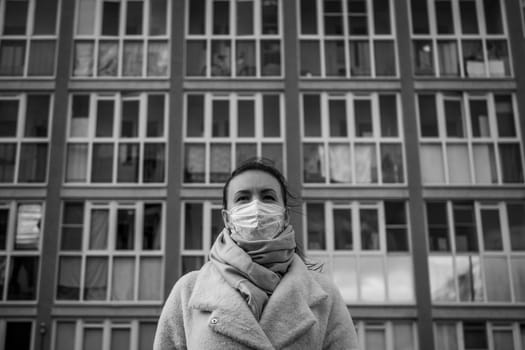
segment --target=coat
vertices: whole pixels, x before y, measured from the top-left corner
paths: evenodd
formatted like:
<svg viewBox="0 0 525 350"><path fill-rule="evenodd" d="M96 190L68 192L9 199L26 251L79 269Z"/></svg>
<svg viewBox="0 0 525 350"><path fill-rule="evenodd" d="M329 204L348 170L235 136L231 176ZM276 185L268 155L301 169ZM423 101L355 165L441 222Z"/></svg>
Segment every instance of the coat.
<svg viewBox="0 0 525 350"><path fill-rule="evenodd" d="M358 349L356 332L347 308L336 286L325 276L318 272L308 270L302 260L296 255L290 267L267 302L259 321L257 321L246 302L238 291L227 284L211 262L206 263L201 270L192 272L180 278L174 286L164 306L158 322L154 343L154 350L188 349L193 350L221 349L295 349L299 350L318 349L333 349L349 350Z"/></svg>

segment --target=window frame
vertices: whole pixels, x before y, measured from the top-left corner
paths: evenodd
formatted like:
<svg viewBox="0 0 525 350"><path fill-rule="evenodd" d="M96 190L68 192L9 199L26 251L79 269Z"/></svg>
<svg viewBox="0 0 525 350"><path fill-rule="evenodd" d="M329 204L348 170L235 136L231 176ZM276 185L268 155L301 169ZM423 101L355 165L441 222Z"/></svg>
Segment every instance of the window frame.
<svg viewBox="0 0 525 350"><path fill-rule="evenodd" d="M28 350L34 349L33 345L35 340L36 334L35 319L17 318L6 318L4 319L0 319L0 339L3 343L0 343L0 350L9 350L5 346L7 323L29 323L31 326L31 331L29 337L30 338L29 343L30 344ZM18 333L17 336L21 336Z"/></svg>

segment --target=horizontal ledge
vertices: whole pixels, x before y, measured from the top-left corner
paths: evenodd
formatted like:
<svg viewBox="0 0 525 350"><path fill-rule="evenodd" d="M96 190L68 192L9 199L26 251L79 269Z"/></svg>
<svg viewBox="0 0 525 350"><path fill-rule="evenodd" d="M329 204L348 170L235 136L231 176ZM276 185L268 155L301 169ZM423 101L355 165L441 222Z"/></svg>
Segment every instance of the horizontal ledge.
<svg viewBox="0 0 525 350"><path fill-rule="evenodd" d="M8 80L0 79L0 84L2 87L2 92L11 91L20 91L18 90L28 91L55 90L56 86L54 77L47 80L33 80L35 79L30 80L21 78L23 80Z"/></svg>
<svg viewBox="0 0 525 350"><path fill-rule="evenodd" d="M4 319L12 317L15 318L24 318L29 317L33 318L37 316L37 307L33 305L21 305L9 304L7 305L0 305L0 313Z"/></svg>
<svg viewBox="0 0 525 350"><path fill-rule="evenodd" d="M45 199L47 196L47 188L21 187L17 186L15 187L4 187L0 188L0 198L5 199Z"/></svg>
<svg viewBox="0 0 525 350"><path fill-rule="evenodd" d="M491 187L479 187L479 186L464 188L466 187L456 188L447 187L423 188L423 197L426 199L481 199L496 200L519 199L525 199L525 188L521 185L514 186L510 186L505 188L497 187L499 188Z"/></svg>
<svg viewBox="0 0 525 350"><path fill-rule="evenodd" d="M525 320L525 305L514 304L508 305L488 305L484 306L474 305L468 305L463 304L456 306L434 306L432 310L432 315L434 319L444 319L451 320L449 319L462 320L498 320L511 322L513 320Z"/></svg>
<svg viewBox="0 0 525 350"><path fill-rule="evenodd" d="M331 91L342 90L346 91L351 90L356 90L358 91L365 90L375 91L382 90L380 91L401 90L401 84L399 80L338 80L330 79L332 80L322 79L324 80L300 81L298 85L300 90L327 90Z"/></svg>
<svg viewBox="0 0 525 350"><path fill-rule="evenodd" d="M132 90L136 91L149 90L168 90L170 87L170 82L168 79L164 80L147 80L143 79L125 80L114 80L116 79L108 80L97 79L95 80L69 80L69 90L76 90L102 91L111 90Z"/></svg>
<svg viewBox="0 0 525 350"><path fill-rule="evenodd" d="M128 187L116 188L112 187L106 188L101 187L97 188L90 187L88 188L78 188L80 187L64 188L61 189L61 197L66 198L77 198L114 199L165 199L167 196L167 189L164 187L146 188Z"/></svg>
<svg viewBox="0 0 525 350"><path fill-rule="evenodd" d="M216 91L226 91L231 92L245 90L257 92L267 90L276 91L274 90L284 91L284 80L266 80L259 78L256 80L245 81L235 80L223 80L225 79L217 80L213 79L185 80L182 87L187 90Z"/></svg>
<svg viewBox="0 0 525 350"><path fill-rule="evenodd" d="M160 314L162 307L161 305L157 306L140 306L128 304L126 305L115 305L101 306L95 305L54 306L51 311L51 315L54 317L71 317L75 318L92 317L104 317L111 318L115 317L124 318L153 318L156 320Z"/></svg>
<svg viewBox="0 0 525 350"><path fill-rule="evenodd" d="M344 187L332 187L328 188L322 187L313 187L309 188L302 188L302 199L379 199L386 199L409 198L409 191L405 188L366 188Z"/></svg>
<svg viewBox="0 0 525 350"><path fill-rule="evenodd" d="M354 321L358 320L367 319L378 319L382 320L399 319L413 319L417 318L417 310L416 306L405 306L389 305L382 304L378 305L362 306L357 305L353 305L347 306L349 310Z"/></svg>
<svg viewBox="0 0 525 350"><path fill-rule="evenodd" d="M511 78L503 80L499 79L470 79L472 80L464 79L455 79L445 80L436 78L435 80L414 80L414 86L416 90L479 90L487 91L502 90L515 90L517 86L516 82Z"/></svg>

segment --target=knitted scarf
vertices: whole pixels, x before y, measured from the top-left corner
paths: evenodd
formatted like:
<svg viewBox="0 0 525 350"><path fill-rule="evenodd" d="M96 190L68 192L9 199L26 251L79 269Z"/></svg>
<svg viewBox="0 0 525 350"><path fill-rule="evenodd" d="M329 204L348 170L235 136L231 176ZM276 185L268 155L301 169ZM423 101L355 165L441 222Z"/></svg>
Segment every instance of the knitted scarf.
<svg viewBox="0 0 525 350"><path fill-rule="evenodd" d="M229 230L225 228L220 234L211 249L210 260L228 284L239 291L244 298L257 320L259 320L266 303L280 281L281 277L286 273L294 257L295 241L295 234L292 226L288 225L277 237L269 240L247 241L235 234L231 235Z"/></svg>

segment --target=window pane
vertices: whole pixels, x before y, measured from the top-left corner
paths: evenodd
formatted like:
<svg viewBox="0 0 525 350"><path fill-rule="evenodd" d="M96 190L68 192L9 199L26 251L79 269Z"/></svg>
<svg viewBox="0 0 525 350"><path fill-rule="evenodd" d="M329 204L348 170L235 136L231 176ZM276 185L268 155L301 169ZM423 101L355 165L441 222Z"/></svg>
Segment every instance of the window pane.
<svg viewBox="0 0 525 350"><path fill-rule="evenodd" d="M205 0L193 0L188 2L189 10L189 28L188 30L189 34L204 34L205 30L205 17L206 11L205 4Z"/></svg>
<svg viewBox="0 0 525 350"><path fill-rule="evenodd" d="M135 209L118 209L117 222L117 228L115 246L116 250L134 250L135 232Z"/></svg>
<svg viewBox="0 0 525 350"><path fill-rule="evenodd" d="M279 34L278 9L278 1L274 0L269 1L262 1L262 15L261 19L262 25L262 34Z"/></svg>
<svg viewBox="0 0 525 350"><path fill-rule="evenodd" d="M33 76L37 76L41 75L45 76L54 74L55 58L55 40L31 40L30 49L28 75Z"/></svg>
<svg viewBox="0 0 525 350"><path fill-rule="evenodd" d="M0 182L12 182L14 178L14 172L16 156L16 144L0 144Z"/></svg>
<svg viewBox="0 0 525 350"><path fill-rule="evenodd" d="M200 137L204 136L204 95L187 95L187 101L186 136L191 137Z"/></svg>
<svg viewBox="0 0 525 350"><path fill-rule="evenodd" d="M496 120L497 120L498 132L499 137L516 137L516 131L514 121L514 115L512 103L512 99L510 95L496 95L495 98Z"/></svg>
<svg viewBox="0 0 525 350"><path fill-rule="evenodd" d="M184 175L184 182L188 183L203 182L205 181L205 163L206 159L205 154L205 146L202 144L186 144L185 147Z"/></svg>
<svg viewBox="0 0 525 350"><path fill-rule="evenodd" d="M402 150L400 144L381 144L381 156L382 178L384 183L400 183L404 182L403 159Z"/></svg>
<svg viewBox="0 0 525 350"><path fill-rule="evenodd" d="M221 209L215 208L211 210L211 228L210 226L211 235L210 246L212 246L216 240L220 233L224 227L224 223L222 217Z"/></svg>
<svg viewBox="0 0 525 350"><path fill-rule="evenodd" d="M20 204L18 206L16 234L14 245L14 250L38 250L39 247L40 237L42 233L42 216L43 218L42 207L40 204Z"/></svg>
<svg viewBox="0 0 525 350"><path fill-rule="evenodd" d="M99 45L98 70L98 76L116 76L118 72L118 50L119 44L115 41L101 41Z"/></svg>
<svg viewBox="0 0 525 350"><path fill-rule="evenodd" d="M483 56L483 52L482 43L480 40L463 40L462 44L463 48L463 55L466 74L469 77L486 77L485 64Z"/></svg>
<svg viewBox="0 0 525 350"><path fill-rule="evenodd" d="M0 292L2 296L2 300L3 300L5 285L6 267L7 269L6 257L4 256L0 256L0 276L2 276L2 278L0 280ZM4 247L1 248L4 249L5 249L5 241L4 243ZM5 237L2 238L5 239Z"/></svg>
<svg viewBox="0 0 525 350"><path fill-rule="evenodd" d="M412 262L410 257L395 257L389 256L387 260L388 287L389 295L389 301L394 302L402 302L400 303L414 302L415 299L414 294L414 288L412 266Z"/></svg>
<svg viewBox="0 0 525 350"><path fill-rule="evenodd" d="M494 344L494 350L511 350L515 349L514 346L513 332L512 329L508 329L510 330L494 330L493 332Z"/></svg>
<svg viewBox="0 0 525 350"><path fill-rule="evenodd" d="M147 127L146 137L160 137L164 136L165 132L164 120L165 114L165 99L164 95L148 95Z"/></svg>
<svg viewBox="0 0 525 350"><path fill-rule="evenodd" d="M74 349L75 345L76 322L56 322L56 338L55 343L56 345L55 350L67 350Z"/></svg>
<svg viewBox="0 0 525 350"><path fill-rule="evenodd" d="M103 1L103 11L102 26L101 35L110 35L115 36L119 34L120 7L120 2L112 1Z"/></svg>
<svg viewBox="0 0 525 350"><path fill-rule="evenodd" d="M474 144L473 149L474 163L476 179L476 183L481 183L489 184L497 182L497 177L496 162L494 153L494 149L492 144Z"/></svg>
<svg viewBox="0 0 525 350"><path fill-rule="evenodd" d="M123 66L123 76L142 76L143 56L143 46L141 42L129 41L124 41Z"/></svg>
<svg viewBox="0 0 525 350"><path fill-rule="evenodd" d="M67 153L66 176L66 182L85 182L87 178L88 146L87 144L67 144Z"/></svg>
<svg viewBox="0 0 525 350"><path fill-rule="evenodd" d="M373 3L374 22L375 32L376 35L381 34L391 34L390 11L390 5L389 0L374 0Z"/></svg>
<svg viewBox="0 0 525 350"><path fill-rule="evenodd" d="M490 136L490 128L488 119L488 115L487 104L485 100L470 100L470 110L472 130L472 135L475 137L486 137Z"/></svg>
<svg viewBox="0 0 525 350"><path fill-rule="evenodd" d="M138 35L142 34L143 28L142 20L143 6L143 1L127 1L126 25L126 32L125 30L126 35Z"/></svg>
<svg viewBox="0 0 525 350"><path fill-rule="evenodd" d="M236 72L237 76L256 76L256 56L255 41L251 40L245 40L243 41L239 40L236 44L236 50L237 54L236 61Z"/></svg>
<svg viewBox="0 0 525 350"><path fill-rule="evenodd" d="M334 144L329 144L329 163L330 179L330 183L352 183L352 166L350 150L350 145L346 144Z"/></svg>
<svg viewBox="0 0 525 350"><path fill-rule="evenodd" d="M488 61L489 75L492 77L510 76L509 55L506 40L487 40Z"/></svg>
<svg viewBox="0 0 525 350"><path fill-rule="evenodd" d="M149 34L153 36L158 35L163 35L167 33L166 27L166 23L168 11L167 6L167 0L150 0L150 7ZM197 1L191 1L192 4Z"/></svg>
<svg viewBox="0 0 525 350"><path fill-rule="evenodd" d="M500 0L483 0L486 28L487 26L487 34L503 34L503 26L501 9L500 4Z"/></svg>
<svg viewBox="0 0 525 350"><path fill-rule="evenodd" d="M23 143L21 146L20 161L18 179L19 182L42 182L46 181L47 163L47 151L48 147L47 143Z"/></svg>
<svg viewBox="0 0 525 350"><path fill-rule="evenodd" d="M340 76L344 77L346 74L345 49L343 41L337 40L338 41L332 40L325 42L325 54L326 76Z"/></svg>
<svg viewBox="0 0 525 350"><path fill-rule="evenodd" d="M385 208L386 238L387 250L388 252L403 251L409 252L409 246L407 234L407 229L405 208L405 204L402 202L389 202L384 203Z"/></svg>
<svg viewBox="0 0 525 350"><path fill-rule="evenodd" d="M213 34L229 34L230 31L229 26L229 11L230 13L229 5L229 1L224 1L215 0L213 3Z"/></svg>
<svg viewBox="0 0 525 350"><path fill-rule="evenodd" d="M358 299L358 294L357 287L358 289L357 278L357 266L354 257L338 256L333 256L333 269L332 273L334 282L343 296L343 300L347 303L355 303Z"/></svg>
<svg viewBox="0 0 525 350"><path fill-rule="evenodd" d="M399 136L397 116L397 110L396 95L380 95L379 98L380 120L381 122L381 136L386 137L394 137Z"/></svg>
<svg viewBox="0 0 525 350"><path fill-rule="evenodd" d="M371 100L354 100L354 108L355 128L355 132L357 137L369 137L373 136L372 112L371 107Z"/></svg>
<svg viewBox="0 0 525 350"><path fill-rule="evenodd" d="M361 257L360 262L360 269L359 282L361 299L365 302L382 302L386 300L385 279L382 259L375 257Z"/></svg>
<svg viewBox="0 0 525 350"><path fill-rule="evenodd" d="M92 161L91 182L112 182L113 164L113 144L93 144L93 157Z"/></svg>
<svg viewBox="0 0 525 350"><path fill-rule="evenodd" d="M426 204L426 212L428 229L429 239L429 249L432 251L450 251L449 233L448 229L447 210L446 203L433 203L431 202Z"/></svg>
<svg viewBox="0 0 525 350"><path fill-rule="evenodd" d="M349 35L367 35L368 33L367 0L348 0L349 28Z"/></svg>
<svg viewBox="0 0 525 350"><path fill-rule="evenodd" d="M61 250L68 250L79 251L82 247L82 239L83 225L84 205L80 202L68 202L64 204L62 233L61 238Z"/></svg>
<svg viewBox="0 0 525 350"><path fill-rule="evenodd" d="M456 41L449 41L439 40L437 46L438 44L438 53L440 73L441 76L459 76L460 72L457 45Z"/></svg>
<svg viewBox="0 0 525 350"><path fill-rule="evenodd" d="M483 290L483 284L481 276L481 269L479 257L475 256L456 256L456 262L457 280L458 284L460 301L466 302L477 301L484 301Z"/></svg>
<svg viewBox="0 0 525 350"><path fill-rule="evenodd" d="M199 270L204 264L204 256L183 256L182 259L182 272L183 274L187 273L191 271Z"/></svg>
<svg viewBox="0 0 525 350"><path fill-rule="evenodd" d="M0 251L5 250L6 250L6 244L8 231L9 213L9 209L7 208L0 208ZM1 283L3 287L3 279L0 283ZM1 291L0 290L0 295L3 295ZM4 266L6 265L1 265Z"/></svg>
<svg viewBox="0 0 525 350"><path fill-rule="evenodd" d="M496 301L511 302L511 291L508 268L506 257L484 257L484 269L485 285L487 293L487 299L489 302L493 301L498 302Z"/></svg>
<svg viewBox="0 0 525 350"><path fill-rule="evenodd" d="M462 28L462 34L475 34L479 33L478 20L476 5L476 0L461 0L459 3Z"/></svg>
<svg viewBox="0 0 525 350"><path fill-rule="evenodd" d="M446 122L447 136L450 137L464 137L463 119L462 112L462 105L461 100L457 99L444 99L444 109Z"/></svg>
<svg viewBox="0 0 525 350"><path fill-rule="evenodd" d="M237 27L237 35L248 35L253 34L254 23L253 14L253 1L237 1L237 11L236 15Z"/></svg>
<svg viewBox="0 0 525 350"><path fill-rule="evenodd" d="M437 114L436 103L434 95L419 95L418 98L419 111L420 125L421 128L420 132L422 137L437 137L439 133L437 118Z"/></svg>
<svg viewBox="0 0 525 350"><path fill-rule="evenodd" d="M115 257L113 261L112 282L111 284L112 288L111 296L111 300L115 300L119 301L126 300L134 300L134 293L135 259L132 257L128 257L120 258Z"/></svg>
<svg viewBox="0 0 525 350"><path fill-rule="evenodd" d="M455 32L454 28L454 24L452 10L452 5L450 0L436 0L435 3L436 18L437 30L438 34L452 34Z"/></svg>
<svg viewBox="0 0 525 350"><path fill-rule="evenodd" d="M263 116L264 120L263 125L263 137L278 137L281 135L280 124L280 104L279 95L268 95L264 94L263 97Z"/></svg>
<svg viewBox="0 0 525 350"><path fill-rule="evenodd" d="M95 209L91 211L90 231L89 244L89 250L100 250L107 249L108 234L109 228L109 209Z"/></svg>
<svg viewBox="0 0 525 350"><path fill-rule="evenodd" d="M366 349L387 349L387 342L386 338L385 331L384 329L366 329L365 332L365 339Z"/></svg>
<svg viewBox="0 0 525 350"><path fill-rule="evenodd" d="M147 76L166 76L168 73L169 55L167 42L163 41L154 42L150 41L148 45L148 49L147 58L148 62L147 67Z"/></svg>
<svg viewBox="0 0 525 350"><path fill-rule="evenodd" d="M326 249L325 236L325 220L324 205L321 203L307 203L306 206L307 230L307 250L322 250Z"/></svg>
<svg viewBox="0 0 525 350"><path fill-rule="evenodd" d="M376 209L360 209L360 219L361 241L361 250L380 250L379 233L378 213Z"/></svg>
<svg viewBox="0 0 525 350"><path fill-rule="evenodd" d="M325 182L325 163L324 146L321 144L303 144L303 167L304 165L303 174L305 183L316 182Z"/></svg>
<svg viewBox="0 0 525 350"><path fill-rule="evenodd" d="M454 203L453 206L454 221L455 225L456 247L456 252L467 252L478 251L478 247L475 221L474 214L474 208L472 203Z"/></svg>
<svg viewBox="0 0 525 350"><path fill-rule="evenodd" d="M26 42L17 40L2 40L0 43L0 76L19 76L23 74L25 61L25 46Z"/></svg>
<svg viewBox="0 0 525 350"><path fill-rule="evenodd" d="M507 206L507 213L510 236L512 250L515 251L525 250L525 235L523 234L525 231L525 205L522 203L508 203Z"/></svg>
<svg viewBox="0 0 525 350"><path fill-rule="evenodd" d="M147 183L156 182L163 182L165 175L165 144L161 143L146 143L144 146L143 182Z"/></svg>
<svg viewBox="0 0 525 350"><path fill-rule="evenodd" d="M102 349L103 347L103 329L101 328L84 328L82 345L83 345L82 349Z"/></svg>
<svg viewBox="0 0 525 350"><path fill-rule="evenodd" d="M503 144L499 144L499 150L501 162L502 175L504 183L523 183L523 177L522 156L520 150L519 144L515 143L509 144L505 144L501 143Z"/></svg>
<svg viewBox="0 0 525 350"><path fill-rule="evenodd" d="M374 46L375 64L376 76L396 76L396 59L395 54L394 45L393 41L375 41Z"/></svg>
<svg viewBox="0 0 525 350"><path fill-rule="evenodd" d="M324 25L325 35L338 34L343 34L343 23L341 1L339 0L326 0L323 2L324 6Z"/></svg>
<svg viewBox="0 0 525 350"><path fill-rule="evenodd" d="M140 322L139 329L139 344L138 348L141 349L148 349L154 341L154 337L156 329L156 324L152 323Z"/></svg>
<svg viewBox="0 0 525 350"><path fill-rule="evenodd" d="M333 209L334 237L334 248L337 250L353 250L352 223L351 210L347 209Z"/></svg>
<svg viewBox="0 0 525 350"><path fill-rule="evenodd" d="M444 173L443 158L442 149L440 144L422 144L420 157L421 165L422 178L424 183L444 183Z"/></svg>
<svg viewBox="0 0 525 350"><path fill-rule="evenodd" d="M160 258L142 258L140 262L139 292L139 300L160 300L162 292L162 266Z"/></svg>
<svg viewBox="0 0 525 350"><path fill-rule="evenodd" d="M122 111L120 137L138 137L139 106L139 100L123 100L122 103Z"/></svg>
<svg viewBox="0 0 525 350"><path fill-rule="evenodd" d="M370 50L370 46L368 41L357 41L353 40L349 42L349 44L351 71L351 76L371 76ZM341 64L344 70L345 64L344 50L340 55L339 59ZM381 62L381 58L378 57L377 66L380 68L386 68L381 66L385 62ZM345 76L347 71L343 71L343 73L338 75ZM388 55L388 51L386 54Z"/></svg>
<svg viewBox="0 0 525 350"><path fill-rule="evenodd" d="M281 143L263 143L261 149L262 147L262 157L272 160L274 163L274 167L275 167L282 172L283 172L283 147Z"/></svg>
<svg viewBox="0 0 525 350"><path fill-rule="evenodd" d="M459 346L458 344L456 327L455 323L436 323L435 326L434 339L435 349L459 350Z"/></svg>
<svg viewBox="0 0 525 350"><path fill-rule="evenodd" d="M87 35L95 33L94 32L95 11L96 5L96 0L79 0L78 4L77 13L77 34L82 35L87 34Z"/></svg>
<svg viewBox="0 0 525 350"><path fill-rule="evenodd" d="M413 34L425 34L429 33L429 24L427 6L427 1L411 0L411 8L412 30Z"/></svg>
<svg viewBox="0 0 525 350"><path fill-rule="evenodd" d="M525 258L519 257L513 257L511 260L512 277L513 281L514 296L516 302L525 302Z"/></svg>
<svg viewBox="0 0 525 350"><path fill-rule="evenodd" d="M72 104L72 115L70 123L70 137L86 137L88 134L89 125L89 121L90 95L73 95Z"/></svg>
<svg viewBox="0 0 525 350"><path fill-rule="evenodd" d="M75 55L73 71L73 76L93 76L94 56L94 42L75 42Z"/></svg>
<svg viewBox="0 0 525 350"><path fill-rule="evenodd" d="M210 182L215 182L222 183L226 181L230 175L231 169L231 146L228 144L212 144L210 147Z"/></svg>
<svg viewBox="0 0 525 350"><path fill-rule="evenodd" d="M280 41L276 40L261 40L261 76L281 76L281 48Z"/></svg>
<svg viewBox="0 0 525 350"><path fill-rule="evenodd" d="M17 125L18 119L19 101L17 100L0 100L0 137L17 137Z"/></svg>
<svg viewBox="0 0 525 350"><path fill-rule="evenodd" d="M25 125L25 129L24 136L29 137L46 137L48 133L48 123L50 99L49 95L27 95L27 107Z"/></svg>
<svg viewBox="0 0 525 350"><path fill-rule="evenodd" d="M415 75L434 75L434 68L432 48L432 42L424 40L414 40L413 47L414 53L414 57Z"/></svg>
<svg viewBox="0 0 525 350"><path fill-rule="evenodd" d="M413 330L412 323L408 322L401 322L397 321L393 323L394 339L394 350L414 350ZM451 348L447 350L452 350Z"/></svg>
<svg viewBox="0 0 525 350"><path fill-rule="evenodd" d="M317 34L317 8L315 0L304 0L300 2L301 28L301 34Z"/></svg>
<svg viewBox="0 0 525 350"><path fill-rule="evenodd" d="M254 100L238 100L238 136L241 137L255 137L255 109Z"/></svg>
<svg viewBox="0 0 525 350"><path fill-rule="evenodd" d="M237 144L236 147L236 163L235 163L237 166L250 159L257 156L257 146L258 145L249 143L250 144Z"/></svg>
<svg viewBox="0 0 525 350"><path fill-rule="evenodd" d="M59 300L80 300L81 261L80 257L61 256L59 260L59 272L56 298Z"/></svg>
<svg viewBox="0 0 525 350"><path fill-rule="evenodd" d="M320 99L320 95L316 95L304 94L303 97L303 109L304 121L303 119L304 127L304 136L321 136L321 122Z"/></svg>
<svg viewBox="0 0 525 350"><path fill-rule="evenodd" d="M231 73L231 49L229 41L219 40L214 40L212 43L212 52L211 75L214 76L229 76Z"/></svg>
<svg viewBox="0 0 525 350"><path fill-rule="evenodd" d="M203 203L185 203L185 220L184 225L185 229L184 240L184 249L194 249L199 250L204 248L203 245L202 234L203 236L203 227L202 223L203 217Z"/></svg>
<svg viewBox="0 0 525 350"><path fill-rule="evenodd" d="M230 126L229 120L230 116L229 115L230 111L229 102L228 100L214 100L212 106L213 110L212 121L212 137L228 137L230 134L229 130Z"/></svg>
<svg viewBox="0 0 525 350"><path fill-rule="evenodd" d="M456 291L455 287L452 257L444 256L429 256L429 272L430 284L432 299L434 302L447 301L456 301Z"/></svg>
<svg viewBox="0 0 525 350"><path fill-rule="evenodd" d="M185 59L186 67L186 76L202 76L206 75L206 42L198 40L193 40L191 41L187 41L186 46L186 61Z"/></svg>
<svg viewBox="0 0 525 350"><path fill-rule="evenodd" d="M86 268L84 284L84 300L105 300L107 291L108 270L108 263L107 258L91 257L86 257ZM93 349L98 348L102 348L100 347L94 347ZM91 349L89 346L88 349Z"/></svg>
<svg viewBox="0 0 525 350"><path fill-rule="evenodd" d="M16 256L11 258L11 266L8 281L8 287L7 300L32 300L36 299L37 284L38 274L39 258L35 256L30 256L22 257Z"/></svg>
<svg viewBox="0 0 525 350"><path fill-rule="evenodd" d="M111 331L111 340L110 349L115 350L127 350L131 348L130 340L131 330L128 328L113 328Z"/></svg>
<svg viewBox="0 0 525 350"><path fill-rule="evenodd" d="M335 137L343 137L347 136L347 125L346 100L335 100L333 99L328 101L329 112L330 130L330 136Z"/></svg>
<svg viewBox="0 0 525 350"><path fill-rule="evenodd" d="M96 137L109 137L113 136L114 106L114 100L99 100L97 104Z"/></svg>
<svg viewBox="0 0 525 350"><path fill-rule="evenodd" d="M32 335L32 322L19 322L7 321L5 327L5 349L28 350L32 349L31 344L34 337Z"/></svg>
<svg viewBox="0 0 525 350"><path fill-rule="evenodd" d="M6 1L5 4L4 28L3 33L5 35L22 35L26 34L27 22L27 17L29 1Z"/></svg>
<svg viewBox="0 0 525 350"><path fill-rule="evenodd" d="M300 43L300 75L308 77L313 76L320 76L321 73L320 68L320 50L318 41L308 41L302 40Z"/></svg>
<svg viewBox="0 0 525 350"><path fill-rule="evenodd" d="M161 247L161 236L162 214L162 204L145 204L144 209L143 231L142 242L142 250L159 250Z"/></svg>
<svg viewBox="0 0 525 350"><path fill-rule="evenodd" d="M377 175L377 171L376 146L373 144L359 144L355 146L355 155L356 179L357 183L377 183L378 178Z"/></svg>
<svg viewBox="0 0 525 350"><path fill-rule="evenodd" d="M487 341L486 328L484 323L477 323L463 322L463 331L465 350L483 350L488 349Z"/></svg>
<svg viewBox="0 0 525 350"><path fill-rule="evenodd" d="M470 167L469 162L468 149L466 144L448 144L447 147L447 152L449 176L449 183L460 183L462 184L471 183L470 176Z"/></svg>
<svg viewBox="0 0 525 350"><path fill-rule="evenodd" d="M488 251L493 250L499 251L503 250L502 234L500 224L499 214L499 210L495 209L483 209L480 211L481 217L483 234L484 242L484 250Z"/></svg>

